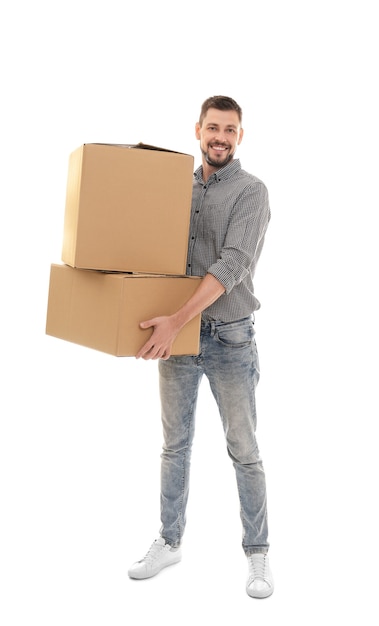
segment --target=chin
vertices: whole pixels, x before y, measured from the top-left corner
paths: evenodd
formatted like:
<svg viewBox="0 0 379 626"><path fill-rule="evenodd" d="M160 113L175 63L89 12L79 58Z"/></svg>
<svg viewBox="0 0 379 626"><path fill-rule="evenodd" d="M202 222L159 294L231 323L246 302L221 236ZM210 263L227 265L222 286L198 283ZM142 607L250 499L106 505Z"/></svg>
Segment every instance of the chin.
<svg viewBox="0 0 379 626"><path fill-rule="evenodd" d="M211 166L220 168L224 166L232 160L233 156L234 155L230 154L225 158L222 160L217 161L210 158L208 154L207 155L206 153L205 158L209 166L210 165Z"/></svg>

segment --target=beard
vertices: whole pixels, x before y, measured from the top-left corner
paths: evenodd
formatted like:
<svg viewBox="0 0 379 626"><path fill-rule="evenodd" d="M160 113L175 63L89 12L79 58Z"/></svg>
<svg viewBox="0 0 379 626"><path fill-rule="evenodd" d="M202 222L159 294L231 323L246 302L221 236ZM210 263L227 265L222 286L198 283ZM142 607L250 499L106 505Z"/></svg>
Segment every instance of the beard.
<svg viewBox="0 0 379 626"><path fill-rule="evenodd" d="M233 159L234 153L230 152L222 159L220 155L220 159L212 159L209 154L207 150L204 150L201 146L201 151L208 165L209 165L216 168L220 168L224 166L228 163Z"/></svg>

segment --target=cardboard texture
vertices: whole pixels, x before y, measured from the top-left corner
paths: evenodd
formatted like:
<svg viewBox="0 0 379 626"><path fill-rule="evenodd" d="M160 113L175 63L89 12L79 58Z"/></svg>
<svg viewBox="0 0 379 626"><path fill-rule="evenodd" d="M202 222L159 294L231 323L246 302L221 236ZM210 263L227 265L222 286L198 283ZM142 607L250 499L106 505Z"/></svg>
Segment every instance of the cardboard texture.
<svg viewBox="0 0 379 626"><path fill-rule="evenodd" d="M51 264L46 329L46 334L84 346L117 356L134 356L152 333L151 329L143 330L138 327L140 322L159 315L168 315L173 313L191 297L202 279L197 277L145 275L118 273L112 273L74 268L67 265ZM172 355L189 355L199 354L200 315L188 323L179 333L173 345Z"/></svg>
<svg viewBox="0 0 379 626"><path fill-rule="evenodd" d="M62 252L61 260L72 267L127 272L185 275L186 265L192 190L194 160L192 156L141 144L134 145L84 144L71 153L69 160Z"/></svg>

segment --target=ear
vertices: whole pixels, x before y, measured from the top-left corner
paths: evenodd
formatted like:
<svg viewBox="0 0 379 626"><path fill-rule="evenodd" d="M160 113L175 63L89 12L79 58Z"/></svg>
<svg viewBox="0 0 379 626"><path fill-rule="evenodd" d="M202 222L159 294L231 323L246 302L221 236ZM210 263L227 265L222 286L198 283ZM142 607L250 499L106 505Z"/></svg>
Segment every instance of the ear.
<svg viewBox="0 0 379 626"><path fill-rule="evenodd" d="M239 132L239 138L237 144L238 145L240 145L241 141L242 141L244 132L243 128L241 128Z"/></svg>
<svg viewBox="0 0 379 626"><path fill-rule="evenodd" d="M196 139L200 140L200 132L201 128L199 122L197 122L195 126L195 131Z"/></svg>

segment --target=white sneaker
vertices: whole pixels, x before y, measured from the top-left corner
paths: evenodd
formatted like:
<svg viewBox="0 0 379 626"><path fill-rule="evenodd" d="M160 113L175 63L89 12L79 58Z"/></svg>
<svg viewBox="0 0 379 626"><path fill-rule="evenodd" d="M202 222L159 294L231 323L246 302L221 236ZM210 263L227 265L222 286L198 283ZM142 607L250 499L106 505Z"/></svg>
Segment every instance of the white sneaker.
<svg viewBox="0 0 379 626"><path fill-rule="evenodd" d="M246 586L246 590L249 596L256 598L265 598L271 595L274 590L274 584L269 565L269 562L267 554L259 553L255 553L248 557L249 574Z"/></svg>
<svg viewBox="0 0 379 626"><path fill-rule="evenodd" d="M128 572L129 577L135 579L144 579L152 577L159 573L163 568L181 561L181 548L173 548L168 544L166 544L164 539L160 536L152 545L143 560L137 562L132 565Z"/></svg>

